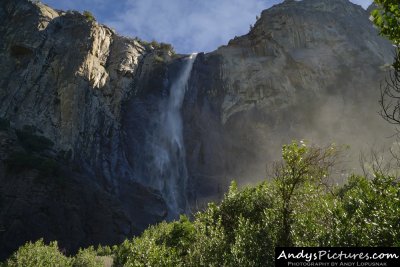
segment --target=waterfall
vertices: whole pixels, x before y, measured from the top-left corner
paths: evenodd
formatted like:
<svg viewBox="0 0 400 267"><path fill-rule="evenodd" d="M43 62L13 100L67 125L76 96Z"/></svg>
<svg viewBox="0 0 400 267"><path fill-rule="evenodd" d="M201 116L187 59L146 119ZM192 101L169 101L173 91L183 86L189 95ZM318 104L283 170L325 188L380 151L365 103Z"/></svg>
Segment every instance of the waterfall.
<svg viewBox="0 0 400 267"><path fill-rule="evenodd" d="M170 85L168 98L161 103L159 111L160 115L157 125L157 133L153 139L152 144L153 158L153 167L151 181L152 186L160 190L169 208L169 218L174 218L179 214L185 212L187 207L187 184L188 176L186 166L186 158L185 147L183 139L183 126L182 122L181 109L191 72L193 64L196 58L197 54L191 54L185 61L177 77Z"/></svg>

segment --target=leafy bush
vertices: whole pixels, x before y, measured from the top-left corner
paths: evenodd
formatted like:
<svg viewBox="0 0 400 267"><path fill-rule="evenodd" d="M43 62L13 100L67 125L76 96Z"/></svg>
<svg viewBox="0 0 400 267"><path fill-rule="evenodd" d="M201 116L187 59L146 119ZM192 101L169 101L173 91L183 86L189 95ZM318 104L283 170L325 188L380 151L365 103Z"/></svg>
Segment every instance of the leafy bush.
<svg viewBox="0 0 400 267"><path fill-rule="evenodd" d="M61 266L65 267L72 266L72 260L61 253L59 250L57 242L52 242L48 245L44 245L43 238L33 243L29 242L19 248L10 258L6 263L6 266L12 267L27 266L35 266L48 267Z"/></svg>
<svg viewBox="0 0 400 267"><path fill-rule="evenodd" d="M104 265L103 261L98 256L96 252L93 247L89 247L89 248L82 250L81 248L73 260L73 267L103 267Z"/></svg>
<svg viewBox="0 0 400 267"><path fill-rule="evenodd" d="M104 246L98 245L98 247L96 249L96 254L99 256L109 256L113 255L113 248L112 248L109 246Z"/></svg>
<svg viewBox="0 0 400 267"><path fill-rule="evenodd" d="M176 53L172 45L167 43L162 43L164 42L158 43L158 42L154 40L150 42L147 42L138 38L136 38L136 40L143 44L145 47L149 49L151 47L156 50L169 51L173 54L171 55L175 55Z"/></svg>
<svg viewBox="0 0 400 267"><path fill-rule="evenodd" d="M175 54L175 51L172 45L167 43L163 43L163 42L159 44L159 49L166 51L171 51L172 54Z"/></svg>
<svg viewBox="0 0 400 267"><path fill-rule="evenodd" d="M155 227L151 227L144 232L141 238L135 238L130 241L126 241L118 247L115 254L114 263L117 266L184 266L184 261L183 260L188 253L186 249L194 240L194 226L184 215L179 221L170 223L161 223Z"/></svg>
<svg viewBox="0 0 400 267"><path fill-rule="evenodd" d="M335 212L335 220L337 221L336 234L331 236L335 240L337 245L346 246L379 246L383 247L396 246L400 246L400 186L399 182L395 177L385 176L377 173L374 178L370 180L361 176L352 176L344 187L339 189L340 202Z"/></svg>
<svg viewBox="0 0 400 267"><path fill-rule="evenodd" d="M159 48L160 44L156 41L154 40L153 39L150 43L151 46L155 49Z"/></svg>
<svg viewBox="0 0 400 267"><path fill-rule="evenodd" d="M93 14L89 11L85 11L87 10L83 11L83 14L88 21L94 21L96 20Z"/></svg>

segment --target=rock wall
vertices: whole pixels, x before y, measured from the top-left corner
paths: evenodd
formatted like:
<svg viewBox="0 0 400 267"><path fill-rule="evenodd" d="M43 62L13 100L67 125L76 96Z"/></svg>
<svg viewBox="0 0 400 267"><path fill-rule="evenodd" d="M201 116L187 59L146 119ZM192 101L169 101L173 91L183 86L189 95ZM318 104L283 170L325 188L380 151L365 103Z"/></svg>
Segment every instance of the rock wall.
<svg viewBox="0 0 400 267"><path fill-rule="evenodd" d="M266 178L266 166L281 157L281 145L295 139L304 139L323 146L332 143L350 145L349 157L345 159L348 171L355 171L359 165L359 154L361 150L368 153L371 148L379 149L385 145L390 145L393 140L387 139L395 131L378 114L380 108L378 103L380 82L384 79L393 56L391 44L380 37L370 21L368 12L346 0L305 0L301 1L286 1L262 12L261 16L248 34L231 40L229 44L199 58L194 70L184 115L186 119L186 134L189 168L192 179L193 199L199 203L203 197L207 201L221 195L233 178L241 184L252 183Z"/></svg>
<svg viewBox="0 0 400 267"><path fill-rule="evenodd" d="M11 122L9 129L1 129L2 137L1 141L7 144L11 137L13 141L11 146L5 146L1 148L0 189L1 198L0 221L0 249L2 258L27 240L43 237L47 240L56 239L69 251L88 244L121 242L125 237L139 233L149 225L167 217L167 208L159 192L138 183L124 171L126 162L121 135L121 114L124 101L136 93L138 80L146 80L146 76L155 68L155 59L170 60L171 51L158 50L148 45L146 47L138 41L117 35L109 28L89 19L77 12L56 11L42 4L23 0L0 2L0 119ZM50 159L61 166L66 177L68 188L60 190L59 185L46 176L46 182L33 183L43 175L33 166L20 170L7 168L7 161L17 152L35 158ZM53 142L55 146L41 153L28 151L14 133L28 126L37 130L36 134Z"/></svg>

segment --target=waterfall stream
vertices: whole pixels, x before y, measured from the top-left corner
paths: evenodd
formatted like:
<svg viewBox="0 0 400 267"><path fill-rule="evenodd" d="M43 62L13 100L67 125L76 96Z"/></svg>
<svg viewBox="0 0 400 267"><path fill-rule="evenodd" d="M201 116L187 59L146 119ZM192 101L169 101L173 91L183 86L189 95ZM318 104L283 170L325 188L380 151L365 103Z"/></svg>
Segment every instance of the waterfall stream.
<svg viewBox="0 0 400 267"><path fill-rule="evenodd" d="M186 156L183 138L183 127L182 122L181 109L194 61L195 61L197 54L191 54L185 61L176 79L171 84L168 97L165 101L161 103L160 110L160 116L157 127L158 128L152 145L154 169L152 171L152 185L156 188L161 191L170 211L168 216L171 218L175 217L179 214L185 212L187 208L187 202L186 193L188 176L186 166Z"/></svg>

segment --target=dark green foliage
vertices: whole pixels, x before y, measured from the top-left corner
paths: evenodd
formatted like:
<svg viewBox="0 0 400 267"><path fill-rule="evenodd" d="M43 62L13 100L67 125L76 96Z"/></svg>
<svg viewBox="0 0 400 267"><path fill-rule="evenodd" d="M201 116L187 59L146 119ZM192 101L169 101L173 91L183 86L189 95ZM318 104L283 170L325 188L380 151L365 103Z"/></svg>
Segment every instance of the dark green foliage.
<svg viewBox="0 0 400 267"><path fill-rule="evenodd" d="M379 7L377 9L373 10L371 14L374 20L375 25L379 28L380 34L390 39L397 48L399 54L400 40L400 2L397 0L374 0L375 4ZM400 71L400 57L398 53L395 61L393 65L396 71Z"/></svg>
<svg viewBox="0 0 400 267"><path fill-rule="evenodd" d="M16 133L18 137L18 138L22 145L27 151L38 152L42 152L46 150L51 149L54 145L54 143L50 140L44 136L36 135L37 129L31 126L23 126L25 127L21 130L17 130Z"/></svg>
<svg viewBox="0 0 400 267"><path fill-rule="evenodd" d="M274 174L274 181L277 188L277 195L282 201L280 211L282 215L282 226L279 238L279 246L291 246L294 244L292 228L296 210L300 207L304 207L312 203L304 203L304 199L298 197L306 192L310 199L315 194L320 195L321 187L324 183L328 174L329 170L333 165L338 152L334 147L330 147L323 149L315 147L307 147L304 142L299 143L293 142L291 144L283 146L282 151L283 163L275 165Z"/></svg>
<svg viewBox="0 0 400 267"><path fill-rule="evenodd" d="M169 51L174 55L176 54L172 45L167 43L162 43L164 42L158 43L158 42L154 40L150 42L151 43L138 39L140 38L136 38L136 40L143 44L145 47L149 49L151 47L156 50L160 50L165 52Z"/></svg>
<svg viewBox="0 0 400 267"><path fill-rule="evenodd" d="M96 249L96 254L99 256L109 256L113 255L113 248L112 248L109 246L104 246L98 245L98 247Z"/></svg>
<svg viewBox="0 0 400 267"><path fill-rule="evenodd" d="M33 243L29 242L22 246L4 263L4 267L18 267L22 266L31 267L29 266L52 267L56 266L65 267L103 267L104 265L102 258L97 255L93 247L90 247L86 249L80 249L78 253L73 258L63 255L60 251L57 242L50 242L47 246L41 239Z"/></svg>
<svg viewBox="0 0 400 267"><path fill-rule="evenodd" d="M399 111L400 99L399 95L400 89L400 4L399 0L375 0L374 2L378 8L374 10L371 13L373 21L378 28L381 34L391 40L396 48L396 54L392 65L393 69L389 76L386 80L384 84L381 85L381 91L379 103L380 103L382 109L381 114L384 119L393 124L400 124L400 109Z"/></svg>
<svg viewBox="0 0 400 267"><path fill-rule="evenodd" d="M73 260L73 267L103 267L104 265L103 261L101 259L97 254L93 247L90 247L86 249L80 249L76 255Z"/></svg>
<svg viewBox="0 0 400 267"><path fill-rule="evenodd" d="M335 211L335 220L337 220L337 233L333 237L337 244L345 246L400 246L400 186L398 180L393 177L377 174L374 178L370 180L361 176L354 176L350 177L349 182L343 187L339 189L339 194L340 202Z"/></svg>
<svg viewBox="0 0 400 267"><path fill-rule="evenodd" d="M0 118L0 130L8 130L10 127L10 121L8 119Z"/></svg>
<svg viewBox="0 0 400 267"><path fill-rule="evenodd" d="M59 250L57 242L52 242L48 245L45 245L42 239L33 243L29 242L23 246L18 249L10 258L6 263L6 266L12 267L27 266L37 266L46 267L61 266L65 267L72 266L72 260L61 253Z"/></svg>
<svg viewBox="0 0 400 267"><path fill-rule="evenodd" d="M398 0L373 0L378 7L378 8L372 11L372 15L374 19L374 23L377 25L380 30L381 34L387 37L394 42L395 45L400 45L400 4Z"/></svg>
<svg viewBox="0 0 400 267"><path fill-rule="evenodd" d="M187 248L195 241L194 237L195 229L192 223L184 216L182 216L179 221L170 223L161 223L155 227L151 227L143 233L142 238L135 238L131 241L126 241L118 247L115 253L114 264L118 266L184 266L184 260L188 255Z"/></svg>
<svg viewBox="0 0 400 267"><path fill-rule="evenodd" d="M163 42L159 44L159 49L167 51L171 51L171 52L175 53L174 49L171 44L163 43Z"/></svg>
<svg viewBox="0 0 400 267"><path fill-rule="evenodd" d="M153 40L150 42L151 47L152 45L154 49L155 49L159 48L159 44L160 45L157 41Z"/></svg>
<svg viewBox="0 0 400 267"><path fill-rule="evenodd" d="M85 11L87 10L83 11L83 14L88 21L94 21L96 20L92 13L89 11Z"/></svg>

